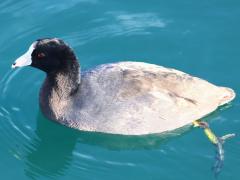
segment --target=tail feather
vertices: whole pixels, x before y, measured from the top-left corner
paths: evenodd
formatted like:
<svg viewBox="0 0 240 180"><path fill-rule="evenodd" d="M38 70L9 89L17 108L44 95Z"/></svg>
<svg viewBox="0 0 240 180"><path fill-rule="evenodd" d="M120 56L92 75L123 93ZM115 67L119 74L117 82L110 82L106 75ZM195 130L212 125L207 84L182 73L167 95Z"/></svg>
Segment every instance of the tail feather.
<svg viewBox="0 0 240 180"><path fill-rule="evenodd" d="M221 97L222 96L219 103L219 106L226 104L232 101L236 96L236 95L233 89L225 87L221 87L221 92L222 90L221 95L222 93Z"/></svg>

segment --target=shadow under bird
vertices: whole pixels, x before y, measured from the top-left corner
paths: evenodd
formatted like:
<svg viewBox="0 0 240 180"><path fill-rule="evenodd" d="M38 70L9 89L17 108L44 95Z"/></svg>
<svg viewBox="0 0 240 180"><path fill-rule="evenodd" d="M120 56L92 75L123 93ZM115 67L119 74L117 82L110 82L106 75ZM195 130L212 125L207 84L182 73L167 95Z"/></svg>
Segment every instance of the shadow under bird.
<svg viewBox="0 0 240 180"><path fill-rule="evenodd" d="M73 51L63 40L55 38L40 39L32 43L27 52L20 57L13 63L12 67L31 66L46 72L46 77L40 91L40 107L44 115L50 119L72 128L87 131L93 131L107 133L129 135L139 135L156 133L160 133L173 130L190 124L194 121L206 116L210 113L214 111L220 106L230 102L234 99L235 95L234 91L229 88L216 86L206 81L177 70L156 65L140 62L120 62L100 65L87 71L80 72L80 66L76 56Z"/></svg>

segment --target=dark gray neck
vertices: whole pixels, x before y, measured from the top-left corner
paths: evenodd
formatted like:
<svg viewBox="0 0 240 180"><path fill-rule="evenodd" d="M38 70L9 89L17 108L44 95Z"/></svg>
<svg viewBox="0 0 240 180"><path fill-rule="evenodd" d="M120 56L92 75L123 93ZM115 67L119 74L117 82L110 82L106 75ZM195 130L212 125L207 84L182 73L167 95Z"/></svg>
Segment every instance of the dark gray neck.
<svg viewBox="0 0 240 180"><path fill-rule="evenodd" d="M59 96L59 98L67 98L73 95L77 92L80 82L80 78L79 74L80 68L78 61L75 55L72 50L68 47L65 47L65 51L63 51L63 57L59 57L58 61L60 62L58 66L54 68L50 68L47 72L46 70L47 76L46 80L48 81L50 86L52 87L52 91L55 91Z"/></svg>
<svg viewBox="0 0 240 180"><path fill-rule="evenodd" d="M47 80L50 87L50 90L54 92L60 96L57 98L63 98L65 99L70 97L74 95L77 91L79 87L81 79L80 78L80 74L79 69L73 69L70 71L62 71L52 74L47 74L46 82Z"/></svg>
<svg viewBox="0 0 240 180"><path fill-rule="evenodd" d="M47 73L47 76L43 85L40 92L40 105L42 110L47 117L51 119L57 119L59 120L64 118L66 110L67 109L71 108L72 100L74 96L78 91L78 89L80 85L80 81L81 81L79 65L75 64L74 66L64 71L62 71L51 73Z"/></svg>

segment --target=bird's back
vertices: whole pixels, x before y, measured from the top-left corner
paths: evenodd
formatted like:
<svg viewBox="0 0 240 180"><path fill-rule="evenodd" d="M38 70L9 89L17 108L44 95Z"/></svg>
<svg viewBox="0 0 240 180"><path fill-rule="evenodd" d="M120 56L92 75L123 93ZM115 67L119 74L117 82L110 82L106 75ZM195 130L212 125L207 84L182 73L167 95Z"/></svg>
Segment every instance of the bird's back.
<svg viewBox="0 0 240 180"><path fill-rule="evenodd" d="M146 63L134 62L122 62L118 63L101 65L96 68L86 72L82 73L81 82L81 86L77 95L74 100L74 106L69 118L73 119L78 122L75 128L90 131L95 131L108 133L121 134L136 135L154 133L159 133L179 128L205 116L215 110L218 106L226 103L232 100L235 96L234 92L230 89L216 86L204 80L191 76L180 71Z"/></svg>

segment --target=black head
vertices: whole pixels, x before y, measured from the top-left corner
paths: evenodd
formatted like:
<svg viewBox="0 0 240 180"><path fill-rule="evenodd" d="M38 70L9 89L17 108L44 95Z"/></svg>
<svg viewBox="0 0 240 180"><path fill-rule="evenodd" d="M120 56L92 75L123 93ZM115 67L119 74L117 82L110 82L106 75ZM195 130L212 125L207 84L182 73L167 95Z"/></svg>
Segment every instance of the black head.
<svg viewBox="0 0 240 180"><path fill-rule="evenodd" d="M66 71L70 69L75 65L78 64L76 58L72 49L66 44L61 40L56 38L43 38L45 39L40 39L36 41L31 45L29 49L25 54L18 58L12 66L13 68L18 67L26 66L30 65L31 66L39 69L47 73L49 73L61 71Z"/></svg>

